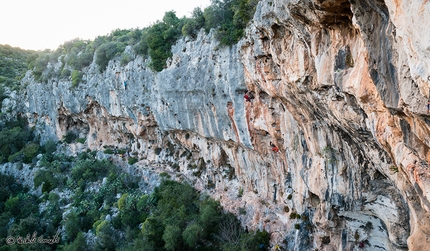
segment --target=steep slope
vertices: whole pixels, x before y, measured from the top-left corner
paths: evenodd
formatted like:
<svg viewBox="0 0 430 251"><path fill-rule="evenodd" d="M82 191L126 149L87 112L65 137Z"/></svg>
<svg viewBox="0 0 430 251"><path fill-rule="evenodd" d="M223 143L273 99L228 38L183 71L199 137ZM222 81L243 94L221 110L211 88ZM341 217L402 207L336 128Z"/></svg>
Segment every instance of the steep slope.
<svg viewBox="0 0 430 251"><path fill-rule="evenodd" d="M429 123L426 105L428 94L428 39L415 24L425 24L430 10L430 4L425 1L398 1L264 0L259 3L257 11L244 39L236 46L221 49L211 34L200 33L196 40L182 39L172 48L173 56L162 73L154 73L146 67L148 62L138 57L123 68L117 60L110 62L105 72L99 73L94 63L84 71L84 83L72 89L70 81L53 79L46 84L37 83L29 72L23 82L28 84L14 109L25 114L38 129L43 139L58 138L72 131L87 139L87 147L100 150L105 146L129 147L133 155L139 156L141 167L169 172L218 198L226 208L241 215L242 223L252 229L265 229L272 233L272 243L288 250L352 250L363 247L369 250L425 250L430 232L428 163L429 153ZM250 89L256 98L251 102L244 102L243 93ZM272 153L269 142L275 143L281 151Z"/></svg>

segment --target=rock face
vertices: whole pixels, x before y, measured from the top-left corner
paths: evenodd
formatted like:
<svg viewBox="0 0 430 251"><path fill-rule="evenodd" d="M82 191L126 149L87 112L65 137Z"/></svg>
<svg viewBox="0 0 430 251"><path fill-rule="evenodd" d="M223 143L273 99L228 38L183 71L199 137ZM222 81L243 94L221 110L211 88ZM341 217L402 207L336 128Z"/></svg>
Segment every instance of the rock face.
<svg viewBox="0 0 430 251"><path fill-rule="evenodd" d="M4 100L3 109L14 109L25 114L37 128L43 139L61 138L70 130L86 138L86 146L92 149L101 149L105 146L129 147L140 160L136 165L170 173L177 179L186 180L220 200L227 209L239 215L243 223L251 229L265 229L272 233L272 243L287 250L425 250L430 244L430 176L429 171L430 119L426 106L429 93L430 33L422 32L429 19L430 5L427 1L361 0L261 0L253 20L239 45L221 49L211 34L200 33L196 40L182 39L172 48L173 56L167 68L158 74L148 70L146 61L139 57L122 68L118 60L110 62L106 71L101 74L94 63L84 71L84 82L74 89L69 81L53 79L47 84L36 83L29 72L23 80L29 86L14 100ZM251 90L255 98L246 103L242 96L246 90ZM271 150L270 141L279 148L279 153Z"/></svg>

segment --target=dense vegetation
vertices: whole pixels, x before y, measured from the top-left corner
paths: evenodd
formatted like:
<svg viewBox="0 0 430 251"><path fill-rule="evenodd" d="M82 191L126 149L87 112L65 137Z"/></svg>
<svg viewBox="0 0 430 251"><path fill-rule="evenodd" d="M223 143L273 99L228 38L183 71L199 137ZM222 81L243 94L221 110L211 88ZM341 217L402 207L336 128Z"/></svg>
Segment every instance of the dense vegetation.
<svg viewBox="0 0 430 251"><path fill-rule="evenodd" d="M6 245L6 240L7 236L25 236L29 233L36 231L40 233L45 232L50 234L50 231L45 224L40 224L40 220L38 217L38 205L40 201L37 197L29 193L27 188L17 183L13 177L0 174L0 242L2 246L0 250L23 250ZM51 250L44 248L44 245L36 243L26 250Z"/></svg>
<svg viewBox="0 0 430 251"><path fill-rule="evenodd" d="M24 75L28 68L28 63L36 58L38 53L34 51L29 50L25 50L7 45L0 45L0 84L10 87L17 85L20 79Z"/></svg>
<svg viewBox="0 0 430 251"><path fill-rule="evenodd" d="M7 45L0 45L0 110L2 106L2 101L7 98L6 91L6 87L7 87L13 90L17 90L19 86L19 81L24 75L28 68L28 63L35 59L39 53L34 51L29 50L25 50Z"/></svg>
<svg viewBox="0 0 430 251"><path fill-rule="evenodd" d="M34 135L33 130L29 128L27 123L24 119L18 118L17 120L11 121L6 123L0 127L0 163L11 162L18 162L31 163L34 158L40 151L38 139Z"/></svg>
<svg viewBox="0 0 430 251"><path fill-rule="evenodd" d="M36 196L12 177L0 174L0 250L124 250L160 250L164 251L183 250L267 250L270 237L267 232L247 233L233 214L224 212L219 203L206 195L200 193L188 184L184 184L169 180L169 174L161 175L162 179L161 184L150 194L143 193L137 177L131 176L113 164L109 154L97 156L97 152L82 152L75 157L67 156L57 151L58 142L48 141L42 147L24 120L19 119L2 125L0 132L1 162L10 161L20 163L16 167L23 168L22 163L29 163L31 168L35 168L34 187L41 189L42 195ZM16 242L18 236L26 237L35 233L46 238L52 238L56 235L60 237L56 243L50 244L33 243L25 245L21 244L6 245L6 238L12 236ZM61 145L80 141L74 133L66 133Z"/></svg>
<svg viewBox="0 0 430 251"><path fill-rule="evenodd" d="M144 194L140 190L136 179L121 171L108 160L99 160L95 158L95 152L83 152L75 158L54 154L55 144L51 142L45 146L45 153L41 160L43 167L36 172L34 183L35 187L42 186L43 195L39 198L29 193L28 189L16 183L12 177L0 175L0 222L1 250L206 250L267 250L270 237L267 232L248 233L242 229L239 222L232 214L223 212L219 202L199 193L189 185L164 179L152 194ZM53 236L63 227L65 231L61 233L60 241L51 245L44 244L18 245L4 245L6 236L24 236L36 232L40 235ZM90 236L89 242L85 236Z"/></svg>
<svg viewBox="0 0 430 251"><path fill-rule="evenodd" d="M133 207L139 207L140 202L145 205L147 214L144 222L142 226L141 237L128 250L239 250L267 250L270 238L269 234L265 232L247 233L242 229L238 220L231 214L223 212L219 203L205 195L200 194L188 184L183 184L168 180L164 180L151 196L141 197L144 201L139 201L135 200ZM121 200L127 201L129 195L123 195L118 204L121 211Z"/></svg>

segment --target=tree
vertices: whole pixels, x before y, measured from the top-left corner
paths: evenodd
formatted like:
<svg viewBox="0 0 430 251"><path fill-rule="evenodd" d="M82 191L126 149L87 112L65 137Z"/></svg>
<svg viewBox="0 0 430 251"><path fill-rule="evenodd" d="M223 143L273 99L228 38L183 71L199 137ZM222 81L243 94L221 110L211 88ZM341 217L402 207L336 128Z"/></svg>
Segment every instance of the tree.
<svg viewBox="0 0 430 251"><path fill-rule="evenodd" d="M56 142L52 140L48 140L45 144L44 146L44 150L46 154L52 154L56 151L57 147L57 143Z"/></svg>
<svg viewBox="0 0 430 251"><path fill-rule="evenodd" d="M64 251L85 251L89 250L88 247L88 245L82 232L79 232L77 235L76 239L74 239L72 243L69 244L64 247Z"/></svg>
<svg viewBox="0 0 430 251"><path fill-rule="evenodd" d="M241 227L239 222L236 217L232 214L231 213L227 213L223 218L220 223L219 226L219 230L216 236L220 243L223 243L223 245L232 246L239 246L241 240L241 236L244 232L244 231Z"/></svg>
<svg viewBox="0 0 430 251"><path fill-rule="evenodd" d="M103 221L97 228L97 241L95 246L95 250L112 251L114 251L116 247L117 241L115 241L116 237L116 235L113 230L110 223L106 221Z"/></svg>
<svg viewBox="0 0 430 251"><path fill-rule="evenodd" d="M90 51L85 51L78 56L76 64L76 68L75 69L81 70L85 67L89 66L92 63L93 59L94 53Z"/></svg>
<svg viewBox="0 0 430 251"><path fill-rule="evenodd" d="M4 86L0 84L0 109L2 108L2 104L3 100L7 98L8 96L6 95Z"/></svg>
<svg viewBox="0 0 430 251"><path fill-rule="evenodd" d="M81 231L80 226L80 222L78 214L74 211L72 211L67 215L66 219L65 230L66 235L66 239L70 242L74 240L77 236L80 231Z"/></svg>
<svg viewBox="0 0 430 251"><path fill-rule="evenodd" d="M33 158L37 157L36 156L39 152L39 145L31 142L26 145L22 151L23 151L23 162L28 164L32 162Z"/></svg>
<svg viewBox="0 0 430 251"><path fill-rule="evenodd" d="M152 26L148 32L148 34L145 38L148 45L149 50L148 51L151 58L151 62L150 64L151 68L157 71L161 71L166 65L166 59L172 56L171 49L171 44L167 41L172 40L171 37L166 37L165 34L166 30L168 29L165 23L159 22ZM169 34L170 36L173 34Z"/></svg>
<svg viewBox="0 0 430 251"><path fill-rule="evenodd" d="M164 241L162 238L164 231L164 226L160 218L156 216L152 215L146 219L142 225L142 233L146 242L151 243L157 247L163 247L164 245Z"/></svg>
<svg viewBox="0 0 430 251"><path fill-rule="evenodd" d="M200 236L204 229L204 228L197 223L198 222L193 222L193 223L186 227L186 228L182 234L183 239L186 244L191 248L194 248L200 240L201 236Z"/></svg>
<svg viewBox="0 0 430 251"><path fill-rule="evenodd" d="M119 54L117 53L122 53L125 47L120 46L119 47L117 42L112 41L105 44L102 44L96 51L96 62L99 66L100 72L104 71L106 68L108 64L109 60L113 59L115 55Z"/></svg>
<svg viewBox="0 0 430 251"><path fill-rule="evenodd" d="M171 251L176 250L181 246L182 242L182 237L181 232L182 232L181 228L175 225L167 225L165 229L162 237L165 243L164 247L168 250Z"/></svg>
<svg viewBox="0 0 430 251"><path fill-rule="evenodd" d="M178 27L179 21L180 21L178 17L176 16L176 12L174 11L168 11L167 13L166 11L163 17L163 22L170 28L174 28Z"/></svg>
<svg viewBox="0 0 430 251"><path fill-rule="evenodd" d="M193 9L192 14L192 18L195 20L196 26L198 29L203 28L205 24L205 20L204 13L201 9L200 7L197 7Z"/></svg>
<svg viewBox="0 0 430 251"><path fill-rule="evenodd" d="M31 139L31 133L25 125L19 125L11 128L8 126L4 127L0 132L0 162L7 160L9 156L18 152L25 147L26 143Z"/></svg>

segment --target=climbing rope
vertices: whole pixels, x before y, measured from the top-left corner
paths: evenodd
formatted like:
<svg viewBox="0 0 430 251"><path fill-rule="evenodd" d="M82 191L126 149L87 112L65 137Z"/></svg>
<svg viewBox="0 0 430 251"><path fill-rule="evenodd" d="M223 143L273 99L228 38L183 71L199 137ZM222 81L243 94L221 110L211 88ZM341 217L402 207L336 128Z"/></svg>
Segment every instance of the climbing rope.
<svg viewBox="0 0 430 251"><path fill-rule="evenodd" d="M126 85L127 85L126 81L126 77L124 72L123 71L121 78L122 76L122 82L124 85L124 91L126 89Z"/></svg>
<svg viewBox="0 0 430 251"><path fill-rule="evenodd" d="M428 83L429 91L427 105L427 114L429 114L430 110L430 76L428 76L427 80L428 78Z"/></svg>

